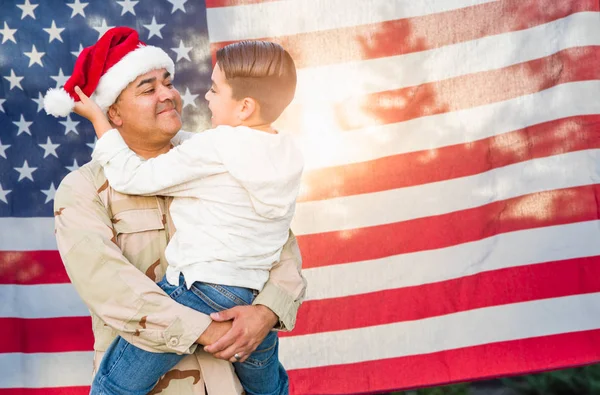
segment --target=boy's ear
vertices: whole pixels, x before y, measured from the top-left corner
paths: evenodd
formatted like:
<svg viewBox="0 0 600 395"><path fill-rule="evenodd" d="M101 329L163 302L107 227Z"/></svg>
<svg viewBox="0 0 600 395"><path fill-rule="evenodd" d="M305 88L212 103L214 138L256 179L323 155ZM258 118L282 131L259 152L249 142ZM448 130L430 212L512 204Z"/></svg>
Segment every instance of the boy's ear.
<svg viewBox="0 0 600 395"><path fill-rule="evenodd" d="M254 114L258 114L259 110L259 105L255 99L248 97L241 100L241 107L239 116L241 121L244 121L251 117Z"/></svg>
<svg viewBox="0 0 600 395"><path fill-rule="evenodd" d="M113 104L109 108L107 114L109 120L114 126L118 127L122 126L123 122L121 116L120 118L120 113L117 106Z"/></svg>

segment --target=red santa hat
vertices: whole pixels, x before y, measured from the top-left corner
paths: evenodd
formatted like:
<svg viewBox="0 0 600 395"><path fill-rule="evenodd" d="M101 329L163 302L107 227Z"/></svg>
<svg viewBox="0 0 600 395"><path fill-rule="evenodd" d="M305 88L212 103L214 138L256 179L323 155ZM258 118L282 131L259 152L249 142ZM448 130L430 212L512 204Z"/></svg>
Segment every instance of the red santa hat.
<svg viewBox="0 0 600 395"><path fill-rule="evenodd" d="M147 45L140 40L137 31L127 27L116 27L107 31L98 41L95 45L83 49L76 61L73 73L62 88L50 88L44 98L44 107L46 112L56 117L65 117L73 110L75 103L79 98L74 90L75 86L79 86L85 94L90 97L106 112L129 83L133 81L139 76L153 70L165 68L174 77L174 63L165 51L157 47Z"/></svg>

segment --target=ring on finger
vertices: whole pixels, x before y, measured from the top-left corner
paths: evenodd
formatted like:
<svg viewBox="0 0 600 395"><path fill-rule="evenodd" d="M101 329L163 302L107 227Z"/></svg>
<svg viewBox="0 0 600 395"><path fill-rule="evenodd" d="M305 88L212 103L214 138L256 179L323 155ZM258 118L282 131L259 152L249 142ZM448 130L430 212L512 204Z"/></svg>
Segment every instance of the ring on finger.
<svg viewBox="0 0 600 395"><path fill-rule="evenodd" d="M235 353L234 355L234 359L237 361L239 361L243 358L242 357L239 353Z"/></svg>

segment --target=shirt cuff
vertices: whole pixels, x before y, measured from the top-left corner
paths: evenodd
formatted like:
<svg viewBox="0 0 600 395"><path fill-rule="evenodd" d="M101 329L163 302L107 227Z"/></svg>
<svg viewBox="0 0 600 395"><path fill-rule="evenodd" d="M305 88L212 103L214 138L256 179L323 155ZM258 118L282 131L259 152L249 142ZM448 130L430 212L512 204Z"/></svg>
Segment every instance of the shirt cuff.
<svg viewBox="0 0 600 395"><path fill-rule="evenodd" d="M188 324L191 320L188 318L185 322L178 318L173 321L162 333L163 338L166 347L176 353L183 354L189 354L193 353L198 345L196 342L200 336L206 329L212 321L209 316L199 313L193 320L194 324ZM189 318L189 312L184 312Z"/></svg>
<svg viewBox="0 0 600 395"><path fill-rule="evenodd" d="M265 286L257 296L253 302L253 305L264 305L273 311L279 317L279 322L273 329L285 331L290 331L294 328L296 320L297 312L302 302L294 300L287 292L276 286L270 283L266 283Z"/></svg>
<svg viewBox="0 0 600 395"><path fill-rule="evenodd" d="M97 161L103 166L118 152L122 149L127 146L120 134L116 129L111 129L104 134L101 138L97 140L94 149L92 153L92 160Z"/></svg>

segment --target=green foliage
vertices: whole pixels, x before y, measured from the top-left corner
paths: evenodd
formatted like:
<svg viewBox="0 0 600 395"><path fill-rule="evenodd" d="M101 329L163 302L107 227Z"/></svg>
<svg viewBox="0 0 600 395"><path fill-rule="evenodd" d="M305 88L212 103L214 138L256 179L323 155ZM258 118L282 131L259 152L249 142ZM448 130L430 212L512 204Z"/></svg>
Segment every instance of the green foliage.
<svg viewBox="0 0 600 395"><path fill-rule="evenodd" d="M512 389L519 395L600 395L600 365L592 365L583 367L543 373L502 380L503 384Z"/></svg>

